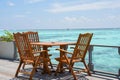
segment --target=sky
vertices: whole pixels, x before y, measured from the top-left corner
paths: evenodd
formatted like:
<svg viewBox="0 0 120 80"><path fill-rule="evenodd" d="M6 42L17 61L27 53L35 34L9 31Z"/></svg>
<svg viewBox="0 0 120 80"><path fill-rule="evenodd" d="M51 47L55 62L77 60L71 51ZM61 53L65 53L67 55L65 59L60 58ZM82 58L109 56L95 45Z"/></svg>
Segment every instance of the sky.
<svg viewBox="0 0 120 80"><path fill-rule="evenodd" d="M85 28L120 28L120 0L0 0L0 29L68 29Z"/></svg>

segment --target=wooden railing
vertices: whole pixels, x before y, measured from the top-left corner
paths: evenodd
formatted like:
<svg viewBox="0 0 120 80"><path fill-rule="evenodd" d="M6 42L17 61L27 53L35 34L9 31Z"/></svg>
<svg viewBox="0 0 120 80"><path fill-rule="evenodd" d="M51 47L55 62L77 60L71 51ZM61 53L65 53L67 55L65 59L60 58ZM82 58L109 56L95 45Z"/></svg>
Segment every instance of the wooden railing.
<svg viewBox="0 0 120 80"><path fill-rule="evenodd" d="M94 70L94 65L92 59L93 61L92 55L93 57L93 53L92 53L94 49L94 47L102 47L113 48L117 48L118 49L118 53L120 56L120 46L116 46L102 45L93 45L91 44L88 51L89 53L88 58L89 62L88 60L88 65L90 69L90 71L96 74L98 73L102 75L111 76L116 77L120 79L120 67L118 70L118 74L107 72L102 71ZM109 61L108 60L108 62L109 62Z"/></svg>

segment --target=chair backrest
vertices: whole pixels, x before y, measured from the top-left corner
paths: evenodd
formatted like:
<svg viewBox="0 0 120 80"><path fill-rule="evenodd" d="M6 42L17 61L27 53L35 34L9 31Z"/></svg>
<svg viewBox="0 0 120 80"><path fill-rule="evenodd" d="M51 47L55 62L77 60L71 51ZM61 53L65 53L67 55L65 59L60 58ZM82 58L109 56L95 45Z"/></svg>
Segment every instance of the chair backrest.
<svg viewBox="0 0 120 80"><path fill-rule="evenodd" d="M93 33L86 33L84 34L79 34L79 36L75 47L74 50L73 54L72 59L81 58L79 59L84 60L88 49L93 35Z"/></svg>
<svg viewBox="0 0 120 80"><path fill-rule="evenodd" d="M29 31L27 32L22 32L28 35L27 36L29 40L29 42L39 42L39 37L38 32Z"/></svg>
<svg viewBox="0 0 120 80"><path fill-rule="evenodd" d="M25 34L28 39L29 42L40 42L39 39L39 37L38 32L29 31L27 32L23 32L23 34ZM32 47L34 51L38 51L41 50L41 46L37 45L32 45Z"/></svg>
<svg viewBox="0 0 120 80"><path fill-rule="evenodd" d="M25 34L19 33L20 32L17 33L13 33L16 45L17 46L20 58L22 61L27 60L34 60L34 55L32 54L32 50L28 40Z"/></svg>

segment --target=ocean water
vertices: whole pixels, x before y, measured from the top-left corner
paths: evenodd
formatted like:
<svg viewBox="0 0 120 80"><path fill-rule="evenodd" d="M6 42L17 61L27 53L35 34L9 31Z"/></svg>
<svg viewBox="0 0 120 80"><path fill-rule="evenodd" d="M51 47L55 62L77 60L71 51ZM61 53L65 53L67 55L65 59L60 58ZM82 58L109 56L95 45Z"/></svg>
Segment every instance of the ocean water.
<svg viewBox="0 0 120 80"><path fill-rule="evenodd" d="M33 31L37 31L39 33L39 37L41 42L54 42L58 41L63 42L76 42L77 39L79 34L81 33L85 33L88 32L93 33L93 35L92 39L91 44L98 45L105 45L116 46L120 46L120 29L118 28L116 29L39 29L29 30L31 29L27 30L8 30L13 33L18 32ZM118 71L120 67L120 56L118 52L118 49L117 48L107 47L94 47L92 54L93 58L92 62L94 65L94 69L97 70L101 70L111 72L118 73ZM59 47L55 46L56 47L50 47L50 52L48 52L54 55L51 58L51 59L53 63L57 63L54 58L58 56L59 56L59 51L57 51L54 49ZM2 30L0 30L0 35L3 35L4 33L4 31ZM74 65L78 66L76 67L82 66L82 64L78 64L80 63ZM88 62L88 56L87 54L86 59ZM68 48L69 51L73 51L69 49L70 45Z"/></svg>

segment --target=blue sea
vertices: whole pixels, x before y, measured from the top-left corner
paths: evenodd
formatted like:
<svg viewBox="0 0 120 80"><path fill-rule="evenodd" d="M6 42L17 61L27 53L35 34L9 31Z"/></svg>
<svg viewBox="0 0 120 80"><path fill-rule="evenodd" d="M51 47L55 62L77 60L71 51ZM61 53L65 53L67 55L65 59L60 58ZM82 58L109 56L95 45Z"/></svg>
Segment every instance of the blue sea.
<svg viewBox="0 0 120 80"><path fill-rule="evenodd" d="M101 45L116 46L120 46L120 29L118 28L114 28L110 29L33 29L29 30L31 29L21 30L7 30L13 33L18 32L33 31L37 31L39 33L39 37L41 42L53 42L57 41L58 43L58 41L63 42L76 42L77 39L79 34L81 33L85 33L88 32L93 33L93 37L91 43L91 44L96 45ZM120 67L120 56L118 52L118 49L117 48L107 47L94 47L92 54L93 58L92 60L94 65L94 69L97 70L101 70L111 72L118 73L118 71ZM53 64L56 63L57 63L54 58L58 56L59 56L59 51L57 51L54 49L59 47L56 46L54 47L49 47L50 51L49 53L54 55L51 58ZM4 33L4 31L2 30L0 30L0 35L3 35ZM82 66L82 64L78 64L80 63L76 64L74 64L78 67ZM87 54L86 59L88 62L88 56ZM68 49L69 51L73 51L69 49L69 46Z"/></svg>

